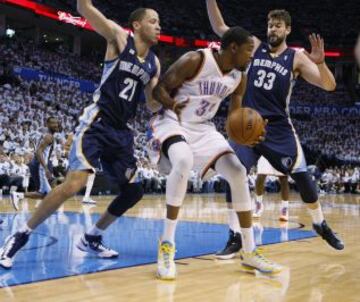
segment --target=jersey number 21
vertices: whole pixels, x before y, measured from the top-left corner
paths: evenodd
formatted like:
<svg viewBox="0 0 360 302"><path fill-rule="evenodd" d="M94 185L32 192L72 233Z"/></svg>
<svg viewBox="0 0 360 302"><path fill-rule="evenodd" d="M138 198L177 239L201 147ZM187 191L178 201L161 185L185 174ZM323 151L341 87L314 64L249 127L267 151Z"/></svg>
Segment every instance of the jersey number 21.
<svg viewBox="0 0 360 302"><path fill-rule="evenodd" d="M135 93L136 87L138 83L137 81L131 78L125 78L124 83L126 85L124 89L119 93L119 97L123 98L123 99L128 101L131 102L133 97Z"/></svg>

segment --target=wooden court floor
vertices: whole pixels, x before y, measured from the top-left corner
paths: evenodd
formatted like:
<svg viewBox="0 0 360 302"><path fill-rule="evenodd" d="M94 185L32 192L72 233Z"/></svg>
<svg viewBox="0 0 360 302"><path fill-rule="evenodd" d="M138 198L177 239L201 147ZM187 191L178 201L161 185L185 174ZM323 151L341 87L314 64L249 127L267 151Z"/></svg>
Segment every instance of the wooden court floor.
<svg viewBox="0 0 360 302"><path fill-rule="evenodd" d="M59 279L0 289L0 301L62 302L83 301L162 301L166 302L181 301L244 301L249 302L288 301L311 302L340 301L348 302L360 300L360 195L329 195L321 197L324 213L329 223L342 237L345 242L345 250L340 252L330 249L319 237L264 246L264 254L285 266L284 272L272 277L259 274L255 275L243 272L239 263L239 258L225 261L218 261L211 255L179 260L177 265L178 277L176 281L160 281L155 278L155 268L154 264ZM181 213L181 220L208 222L226 223L226 207L223 195L188 195ZM162 218L164 214L164 196L149 195L126 215L147 218ZM299 201L299 196L294 194L291 198L290 219L291 223L300 223L305 225L305 229L310 229L311 224L305 208ZM260 221L263 226L276 226L278 214L278 195L265 195L266 211ZM72 199L65 204L65 211L82 211L81 199ZM90 208L93 213L100 212L105 209L110 199L109 197L95 198L99 201L96 207ZM3 199L0 209L1 213L13 211L8 202ZM35 201L29 201L30 212L34 207ZM4 272L0 270L0 277Z"/></svg>

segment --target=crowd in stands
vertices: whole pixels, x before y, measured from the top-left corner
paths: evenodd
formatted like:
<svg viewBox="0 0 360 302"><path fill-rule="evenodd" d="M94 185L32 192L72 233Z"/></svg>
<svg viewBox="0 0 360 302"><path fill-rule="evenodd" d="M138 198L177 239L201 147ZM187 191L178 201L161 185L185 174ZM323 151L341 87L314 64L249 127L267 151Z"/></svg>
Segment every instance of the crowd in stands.
<svg viewBox="0 0 360 302"><path fill-rule="evenodd" d="M65 140L66 134L74 130L77 118L84 106L91 101L91 94L82 92L74 87L48 82L22 81L18 79L13 83L0 84L0 183L8 187L12 185L20 185L19 177L25 180L28 174L28 170L18 167L19 165L28 164L33 157L36 143L45 131L45 121L48 116L56 116L60 121L63 130L56 136L59 147L54 151L53 164L55 170L66 170L66 160L61 149L61 143ZM321 151L323 155L356 163L360 163L360 155L358 151L360 147L360 121L359 117L324 116L306 120L293 120L303 145L314 151ZM139 161L139 173L146 192L165 192L166 178L157 171L148 161L144 147L146 143L147 124L152 115L141 105L138 110L137 117L132 124L135 134L135 154ZM359 181L359 168L346 167L348 168L339 168L327 169L318 179L321 189L327 192L356 192ZM217 175L204 182L200 180L198 174L194 173L189 181L189 191L194 192L224 192L224 181ZM225 136L225 117L218 116L213 119L219 129ZM277 181L269 177L268 186L270 191L277 189ZM252 173L249 178L249 185L254 186L255 177Z"/></svg>
<svg viewBox="0 0 360 302"><path fill-rule="evenodd" d="M56 51L51 51L40 45L36 45L32 39L19 38L16 35L12 38L0 38L0 55L1 59L0 63L0 67L3 73L10 70L16 66L27 67L50 73L56 73L77 78L97 81L100 79L101 71L100 64L101 62L98 56L94 55L90 58L82 58L75 55L63 45L59 45L56 49Z"/></svg>

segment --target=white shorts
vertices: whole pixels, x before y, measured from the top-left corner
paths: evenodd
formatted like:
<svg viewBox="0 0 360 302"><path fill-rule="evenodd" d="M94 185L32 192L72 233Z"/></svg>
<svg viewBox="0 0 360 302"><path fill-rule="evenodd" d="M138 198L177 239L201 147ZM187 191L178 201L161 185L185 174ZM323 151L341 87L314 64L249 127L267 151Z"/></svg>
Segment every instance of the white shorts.
<svg viewBox="0 0 360 302"><path fill-rule="evenodd" d="M204 123L186 123L184 122L180 125L178 121L168 116L162 115L156 115L150 123L151 131L150 138L147 144L147 149L151 162L158 165L160 171L166 174L170 172L171 167L168 160L161 151L161 146L168 138L179 135L183 136L193 152L194 160L193 170L198 171L202 179L219 157L225 154L234 152L223 135L217 131L214 124L210 122Z"/></svg>
<svg viewBox="0 0 360 302"><path fill-rule="evenodd" d="M285 175L274 168L264 156L261 156L258 161L257 166L257 174L267 175L280 176L285 176Z"/></svg>

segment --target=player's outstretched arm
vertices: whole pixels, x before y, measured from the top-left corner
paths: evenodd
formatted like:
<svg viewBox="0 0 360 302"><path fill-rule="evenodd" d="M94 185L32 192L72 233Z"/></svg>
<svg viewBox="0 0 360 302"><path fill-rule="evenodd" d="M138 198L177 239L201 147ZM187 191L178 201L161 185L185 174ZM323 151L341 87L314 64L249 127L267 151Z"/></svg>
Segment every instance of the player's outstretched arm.
<svg viewBox="0 0 360 302"><path fill-rule="evenodd" d="M159 61L157 57L155 57L155 61L157 66L157 73L151 80L147 85L145 88L146 105L149 110L153 112L156 112L160 110L162 106L153 96L153 90L156 86L158 84L161 72L161 66Z"/></svg>
<svg viewBox="0 0 360 302"><path fill-rule="evenodd" d="M106 18L98 9L94 7L91 0L77 0L77 9L80 14L88 21L95 31L105 38L108 42L112 42L119 39L126 40L127 35L128 35L126 31L119 25L112 21Z"/></svg>
<svg viewBox="0 0 360 302"><path fill-rule="evenodd" d="M202 63L203 57L202 53L194 51L192 51L185 54L174 63L169 68L163 77L156 86L153 91L153 98L160 102L164 108L172 110L180 117L180 114L183 108L186 106L187 102L176 103L176 100L171 97L171 93L181 86L184 82L194 77L198 71Z"/></svg>
<svg viewBox="0 0 360 302"><path fill-rule="evenodd" d="M311 34L309 38L311 45L311 51L310 55L307 51L298 51L295 56L295 71L299 73L306 81L327 91L331 91L335 90L336 86L336 82L334 76L327 66L325 60L324 40L319 35Z"/></svg>
<svg viewBox="0 0 360 302"><path fill-rule="evenodd" d="M220 37L222 37L227 30L229 30L229 28L225 23L219 8L217 4L216 0L206 0L207 10L209 18L213 31Z"/></svg>
<svg viewBox="0 0 360 302"><path fill-rule="evenodd" d="M223 17L219 8L216 0L206 0L207 10L209 18L213 31L220 37L222 37L225 33L225 32L229 30L229 26L226 25L224 21ZM254 44L254 48L253 53L254 53L260 44L261 42L257 37L253 36Z"/></svg>

